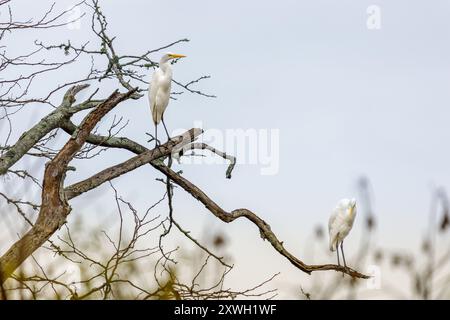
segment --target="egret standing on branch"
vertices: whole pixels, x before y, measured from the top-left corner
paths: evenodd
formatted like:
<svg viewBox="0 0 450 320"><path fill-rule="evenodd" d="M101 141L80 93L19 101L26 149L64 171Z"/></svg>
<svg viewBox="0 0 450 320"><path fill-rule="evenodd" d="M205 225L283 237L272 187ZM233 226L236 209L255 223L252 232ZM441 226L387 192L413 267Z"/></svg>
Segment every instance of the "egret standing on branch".
<svg viewBox="0 0 450 320"><path fill-rule="evenodd" d="M329 221L329 235L330 239L329 246L331 251L337 251L338 266L340 265L339 256L339 245L340 245L344 263L344 266L347 267L344 254L343 247L343 242L345 237L347 236L351 229L357 212L356 207L356 199L341 199L338 203L331 215Z"/></svg>
<svg viewBox="0 0 450 320"><path fill-rule="evenodd" d="M158 145L157 132L157 125L162 121L165 130L169 140L170 138L164 120L164 112L168 105L170 99L172 76L172 70L170 64L171 60L185 57L185 55L170 53L163 55L159 63L159 67L153 74L149 89L149 100L153 121L155 125L155 138L156 145Z"/></svg>

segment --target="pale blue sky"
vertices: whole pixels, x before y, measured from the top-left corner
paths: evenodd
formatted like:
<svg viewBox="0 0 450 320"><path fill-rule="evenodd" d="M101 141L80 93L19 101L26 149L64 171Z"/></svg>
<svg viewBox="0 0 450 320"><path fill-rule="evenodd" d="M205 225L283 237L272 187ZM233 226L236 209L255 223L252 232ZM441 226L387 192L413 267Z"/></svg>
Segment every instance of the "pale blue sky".
<svg viewBox="0 0 450 320"><path fill-rule="evenodd" d="M275 176L261 176L259 166L244 165L236 167L232 180L224 180L225 166L183 166L184 174L227 209L246 207L253 210L270 223L287 247L302 257L306 239L317 224L326 225L330 211L340 198L356 196L356 180L362 175L369 177L375 192L375 209L378 219L377 238L382 246L413 249L424 234L433 186L450 187L449 119L450 91L450 1L375 1L199 1L156 1L103 2L103 11L109 18L110 33L117 36L116 47L119 52L136 54L182 38L189 38L191 42L178 45L171 50L189 55L174 66L175 79L185 82L205 74L212 76L198 87L219 97L214 100L186 94L171 103L165 116L169 128L189 128L197 121L202 121L206 129L280 129L280 172ZM230 234L233 255L244 260L238 268L248 273L253 268L243 264L253 252L261 252L254 260L262 266L256 273L262 276L281 270L289 277L300 273L274 253L267 243L262 243L255 228L246 222L222 226L194 200L177 189L175 201L176 214L185 227L200 232L206 224L213 224ZM147 168L142 168L115 181L123 194L143 208L158 197L163 188L157 183L149 183L157 174ZM115 112L129 119L131 124L123 133L140 142L146 142L144 132L153 130L146 98L136 102L128 102ZM112 152L87 168L80 168L76 176L70 174L67 181L72 182L129 156L126 152ZM68 37L83 44L90 36L90 23L81 23L81 29L54 31L46 40L65 41ZM105 187L73 202L75 212L82 211L83 198L93 199L93 208L105 208L111 196L97 197ZM44 1L17 1L17 11L26 18L45 8ZM373 3L381 8L381 30L368 30L366 8ZM356 247L362 220L357 219L354 230L347 242L347 251ZM14 39L20 51L20 42L43 36L21 35ZM74 1L58 1L58 8L69 6ZM48 81L65 82L64 73ZM78 69L67 77L77 77ZM43 82L42 91L49 90Z"/></svg>

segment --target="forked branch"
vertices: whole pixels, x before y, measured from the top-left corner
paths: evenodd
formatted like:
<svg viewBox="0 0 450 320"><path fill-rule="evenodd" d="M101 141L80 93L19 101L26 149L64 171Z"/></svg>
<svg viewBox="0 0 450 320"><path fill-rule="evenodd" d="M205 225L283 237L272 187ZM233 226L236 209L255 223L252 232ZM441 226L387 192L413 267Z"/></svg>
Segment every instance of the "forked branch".
<svg viewBox="0 0 450 320"><path fill-rule="evenodd" d="M211 199L199 188L188 180L165 165L161 160L157 161L151 159L166 155L173 150L180 150L180 146L184 150L193 150L195 149L206 150L216 153L220 156L224 156L225 154L203 143L184 143L174 148L174 144L164 144L160 152L150 150L128 139L115 137L111 139L97 135L90 135L86 141L95 144L102 140L102 146L106 146L125 149L140 155L132 158L122 163L107 169L98 174L65 189L69 199L77 195L81 192L87 191L87 186L94 184L98 185L126 172L126 169L132 170L144 164L149 163L198 200L213 214L224 222L229 223L240 217L244 217L252 222L259 228L262 238L268 240L273 247L283 256L289 260L292 264L301 270L309 274L314 271L321 271L332 270L345 273L353 277L366 279L370 277L355 270L341 266L332 264L318 265L307 265L284 248L283 244L272 231L270 225L253 212L247 209L238 209L228 212L223 209ZM189 136L196 137L203 132L199 129L191 129ZM230 160L232 165L235 163L234 158ZM227 170L227 174L231 175L231 170Z"/></svg>

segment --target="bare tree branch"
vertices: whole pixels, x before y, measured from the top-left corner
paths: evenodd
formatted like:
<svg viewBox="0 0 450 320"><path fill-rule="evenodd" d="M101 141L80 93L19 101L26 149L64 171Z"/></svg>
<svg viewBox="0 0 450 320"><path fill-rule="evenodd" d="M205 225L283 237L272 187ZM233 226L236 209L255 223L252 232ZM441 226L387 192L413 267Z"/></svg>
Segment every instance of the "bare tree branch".
<svg viewBox="0 0 450 320"><path fill-rule="evenodd" d="M157 159L169 156L174 148L178 148L195 140L204 130L194 128L181 135L176 137L164 144L154 149L149 150L143 147L141 146L137 148L141 149L144 148L145 151L134 157L124 162L106 169L84 180L70 186L65 189L65 192L68 198L71 199L83 193L93 189L106 182L118 177L143 165L148 164ZM98 141L98 136L91 136L91 142ZM131 146L135 146L139 145L133 142L131 145L126 144L128 150ZM101 144L110 146L108 141L107 139ZM112 140L114 144L119 141L125 141L118 138L120 140ZM128 143L131 140L127 140Z"/></svg>
<svg viewBox="0 0 450 320"><path fill-rule="evenodd" d="M4 155L0 157L0 175L5 174L9 168L13 165L20 159L40 140L51 131L59 127L63 120L68 118L73 115L73 110L70 108L75 101L75 95L82 90L87 88L89 85L85 84L83 85L77 85L70 88L65 94L62 102L58 108L43 118L33 127L22 135L14 145L10 147Z"/></svg>
<svg viewBox="0 0 450 320"><path fill-rule="evenodd" d="M63 185L66 171L69 163L73 158L78 150L82 147L90 133L95 126L105 115L122 101L130 97L134 93L134 89L123 94L116 91L95 109L86 116L79 128L64 146L54 159L47 164L45 169L40 212L36 222L30 230L5 253L0 259L0 283L3 283L23 261L48 240L55 231L64 224L71 209L67 202L67 199L63 191Z"/></svg>

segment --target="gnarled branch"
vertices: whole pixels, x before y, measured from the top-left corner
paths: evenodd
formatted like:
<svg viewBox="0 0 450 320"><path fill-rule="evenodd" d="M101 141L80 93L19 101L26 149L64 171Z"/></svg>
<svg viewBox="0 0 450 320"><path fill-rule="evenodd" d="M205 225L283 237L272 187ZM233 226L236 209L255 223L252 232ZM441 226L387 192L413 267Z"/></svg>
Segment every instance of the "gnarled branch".
<svg viewBox="0 0 450 320"><path fill-rule="evenodd" d="M70 212L71 208L68 204L67 199L63 190L63 184L68 164L82 147L90 133L98 122L111 110L122 101L130 97L135 92L132 90L122 94L116 91L95 109L86 116L80 126L65 145L58 153L55 158L46 165L44 176L41 204L39 215L34 225L22 238L12 245L10 249L0 258L0 284L10 277L14 270L22 264L24 260L48 240L53 233L66 222L66 217Z"/></svg>
<svg viewBox="0 0 450 320"><path fill-rule="evenodd" d="M153 162L152 165L203 204L204 204L207 209L218 218L227 223L232 222L240 217L244 217L254 223L259 228L262 238L268 240L273 247L282 255L288 259L291 263L301 270L309 274L314 271L318 271L333 270L345 273L353 277L367 279L369 277L353 269L331 264L321 265L308 265L297 258L285 249L282 242L278 240L278 239L271 229L270 225L250 210L246 209L238 209L228 212L223 209L211 199L198 187L160 162L157 163Z"/></svg>

